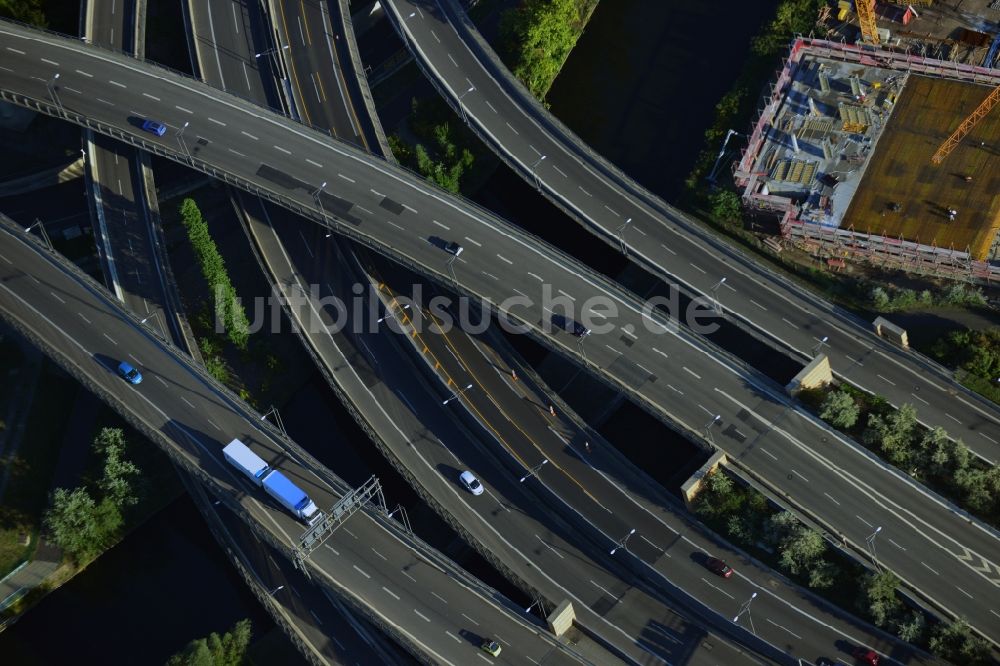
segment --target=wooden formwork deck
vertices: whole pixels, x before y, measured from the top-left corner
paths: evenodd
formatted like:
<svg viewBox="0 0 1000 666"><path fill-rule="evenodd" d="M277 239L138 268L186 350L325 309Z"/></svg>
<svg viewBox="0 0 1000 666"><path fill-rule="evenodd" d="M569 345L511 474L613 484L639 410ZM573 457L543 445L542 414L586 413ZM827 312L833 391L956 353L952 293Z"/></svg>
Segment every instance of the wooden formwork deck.
<svg viewBox="0 0 1000 666"><path fill-rule="evenodd" d="M912 75L901 93L889 122L885 128L841 225L859 231L969 252L974 259L985 261L1000 223L1000 109L996 109L982 120L953 152L939 165L932 164L931 157L939 146L991 90L987 87L956 81ZM949 221L948 209L958 210L954 221ZM902 209L895 213L889 208L892 203L899 203Z"/></svg>

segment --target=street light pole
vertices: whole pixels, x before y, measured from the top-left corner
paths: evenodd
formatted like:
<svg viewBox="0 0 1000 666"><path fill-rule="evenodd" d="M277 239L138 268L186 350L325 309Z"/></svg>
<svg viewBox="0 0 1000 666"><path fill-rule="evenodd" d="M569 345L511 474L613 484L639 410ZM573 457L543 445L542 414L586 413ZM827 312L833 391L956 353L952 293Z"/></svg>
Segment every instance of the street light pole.
<svg viewBox="0 0 1000 666"><path fill-rule="evenodd" d="M541 155L535 163L531 167L532 176L536 186L536 189L541 190L540 183L537 174L537 168L540 164L540 163L546 159L546 155Z"/></svg>
<svg viewBox="0 0 1000 666"><path fill-rule="evenodd" d="M825 346L828 340L828 336L825 336L813 347L812 354L814 357L818 355L823 346Z"/></svg>
<svg viewBox="0 0 1000 666"><path fill-rule="evenodd" d="M148 315L139 322L141 324L145 324L150 319L154 319L160 329L161 336L165 339L167 338L165 328L160 320L158 316L158 312L155 310Z"/></svg>
<svg viewBox="0 0 1000 666"><path fill-rule="evenodd" d="M60 73L56 72L53 76L47 83L47 87L54 104L58 107L60 111L64 111L62 105L56 89L57 89L56 82L60 77Z"/></svg>
<svg viewBox="0 0 1000 666"><path fill-rule="evenodd" d="M624 224L619 227L616 232L618 237L623 255L628 256L628 248L624 236L625 229L633 222L631 217L626 220Z"/></svg>
<svg viewBox="0 0 1000 666"><path fill-rule="evenodd" d="M636 532L636 528L632 528L623 538L619 540L615 546L610 551L610 555L614 555L618 550L627 550L627 542L630 537Z"/></svg>
<svg viewBox="0 0 1000 666"><path fill-rule="evenodd" d="M190 160L190 156L191 157L183 138L183 134L190 124L189 121L185 121L183 125L180 129L177 134L177 138L179 143L182 151Z"/></svg>
<svg viewBox="0 0 1000 666"><path fill-rule="evenodd" d="M279 591L284 588L284 585L279 585L279 586L275 588L271 591L269 592L269 596L273 596Z"/></svg>
<svg viewBox="0 0 1000 666"><path fill-rule="evenodd" d="M733 620L734 623L738 623L740 617L744 614L746 614L751 628L752 633L756 634L752 619L750 612L750 606L752 602L757 596L757 592L754 592L747 601L743 604Z"/></svg>
<svg viewBox="0 0 1000 666"><path fill-rule="evenodd" d="M713 446L715 446L714 437L711 431L712 427L721 420L721 415L716 415L705 427L706 432Z"/></svg>
<svg viewBox="0 0 1000 666"><path fill-rule="evenodd" d="M381 323L385 320L391 316L391 311L387 310L387 314L378 319L376 323ZM404 304L399 310L406 310L410 308L410 304Z"/></svg>
<svg viewBox="0 0 1000 666"><path fill-rule="evenodd" d="M325 189L328 183L325 181L314 191L313 196L317 203L320 209L324 224L328 223L327 222L327 216L323 205L321 196Z"/></svg>
<svg viewBox="0 0 1000 666"><path fill-rule="evenodd" d="M714 303L714 308L717 312L722 310L721 309L718 297L718 291L721 286L727 281L727 277L723 276L710 290Z"/></svg>
<svg viewBox="0 0 1000 666"><path fill-rule="evenodd" d="M548 459L543 459L539 464L534 467L525 475L520 478L519 482L522 483L527 479L533 476L537 476L542 467L548 463Z"/></svg>
<svg viewBox="0 0 1000 666"><path fill-rule="evenodd" d="M463 118L463 122L468 125L468 120L464 105L462 101L465 96L475 90L475 86L470 86L467 90L458 97L457 102Z"/></svg>
<svg viewBox="0 0 1000 666"><path fill-rule="evenodd" d="M866 538L866 542L873 562L878 569L880 569L875 550L875 540L877 536L882 529L882 526L877 526L873 533Z"/></svg>
<svg viewBox="0 0 1000 666"><path fill-rule="evenodd" d="M450 397L444 400L442 404L445 405L459 397L474 386L470 383L464 388L458 391L453 393Z"/></svg>
<svg viewBox="0 0 1000 666"><path fill-rule="evenodd" d="M25 228L25 233L29 233L36 227L38 226L39 232L49 249L53 250L54 248L50 238L40 218L35 217L35 223Z"/></svg>

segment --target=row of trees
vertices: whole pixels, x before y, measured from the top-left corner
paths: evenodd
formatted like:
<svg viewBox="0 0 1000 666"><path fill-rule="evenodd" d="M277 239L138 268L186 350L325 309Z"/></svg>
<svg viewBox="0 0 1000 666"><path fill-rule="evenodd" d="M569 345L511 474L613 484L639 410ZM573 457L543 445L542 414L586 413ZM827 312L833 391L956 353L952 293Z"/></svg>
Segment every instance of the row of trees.
<svg viewBox="0 0 1000 666"><path fill-rule="evenodd" d="M1000 525L1000 467L987 464L973 456L961 440L952 440L943 428L927 429L918 423L916 410L912 405L906 404L895 410L882 399L869 397L853 389L842 388L828 393L819 408L819 416L837 428L857 434L859 424L864 424L860 431L861 439L866 445L882 454L887 460L916 478L952 498L967 509L995 525Z"/></svg>
<svg viewBox="0 0 1000 666"><path fill-rule="evenodd" d="M978 288L958 283L953 285L943 292L938 294L926 289L919 292L910 288L897 289L875 286L869 292L869 299L872 306L881 312L903 311L917 308L939 306L953 306L957 307L982 306L986 304L986 298L982 291Z"/></svg>
<svg viewBox="0 0 1000 666"><path fill-rule="evenodd" d="M216 320L224 325L227 338L240 350L245 351L247 347L249 325L245 311L232 284L223 259L209 231L208 226L194 200L186 197L180 207L180 215L205 280L210 290L215 297Z"/></svg>
<svg viewBox="0 0 1000 666"><path fill-rule="evenodd" d="M0 16L10 18L44 28L48 27L48 23L43 12L41 0L0 0Z"/></svg>
<svg viewBox="0 0 1000 666"><path fill-rule="evenodd" d="M115 428L103 428L93 442L94 449L104 460L102 474L93 491L84 486L69 490L60 487L52 493L51 505L44 518L44 522L54 542L76 562L81 563L91 559L113 543L118 538L123 522L122 510L139 502L135 483L141 472L136 465L124 457L126 445L123 430Z"/></svg>
<svg viewBox="0 0 1000 666"><path fill-rule="evenodd" d="M995 327L980 331L968 330L953 331L935 342L931 349L931 354L941 362L957 371L957 376L962 383L995 402L1000 403L1000 383L996 382L1000 374L1000 328Z"/></svg>
<svg viewBox="0 0 1000 666"><path fill-rule="evenodd" d="M951 661L972 666L991 663L988 643L974 634L964 621L935 624L928 629L927 615L906 605L899 593L899 579L889 571L867 572L862 566L843 556L837 556L820 533L804 525L791 513L775 509L761 493L737 484L721 469L707 476L694 502L694 510L707 524L730 537L739 545L755 552L760 559L771 562L832 601L846 605L852 602L859 615L908 642L927 647L935 654Z"/></svg>
<svg viewBox="0 0 1000 666"><path fill-rule="evenodd" d="M213 632L206 638L194 639L180 652L170 657L165 666L241 666L244 662L245 655L251 638L251 624L249 619L244 619L237 622L229 631L222 635Z"/></svg>
<svg viewBox="0 0 1000 666"><path fill-rule="evenodd" d="M506 11L502 16L500 26L503 54L511 71L537 99L543 100L583 31L585 25L597 4L597 0L522 0L520 6Z"/></svg>

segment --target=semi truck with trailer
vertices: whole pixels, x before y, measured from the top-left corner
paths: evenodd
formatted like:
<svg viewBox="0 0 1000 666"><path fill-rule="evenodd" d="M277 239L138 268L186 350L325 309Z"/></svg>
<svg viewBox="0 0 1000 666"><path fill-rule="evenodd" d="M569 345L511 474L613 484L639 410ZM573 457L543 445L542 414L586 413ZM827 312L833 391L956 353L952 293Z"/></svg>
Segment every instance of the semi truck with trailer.
<svg viewBox="0 0 1000 666"><path fill-rule="evenodd" d="M301 520L310 526L316 523L322 515L313 501L280 471L273 469L239 439L233 439L223 450L225 459L244 474L255 486L262 487L265 492Z"/></svg>

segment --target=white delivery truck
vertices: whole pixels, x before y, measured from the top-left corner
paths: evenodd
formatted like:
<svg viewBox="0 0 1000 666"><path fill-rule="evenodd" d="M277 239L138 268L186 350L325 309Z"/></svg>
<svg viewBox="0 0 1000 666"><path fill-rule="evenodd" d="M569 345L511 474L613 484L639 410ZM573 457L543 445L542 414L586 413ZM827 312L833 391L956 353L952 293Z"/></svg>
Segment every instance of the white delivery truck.
<svg viewBox="0 0 1000 666"><path fill-rule="evenodd" d="M233 439L223 450L224 456L228 462L238 469L257 486L261 487L284 507L309 525L315 524L322 515L313 501L280 471L271 469L267 463L238 439Z"/></svg>

